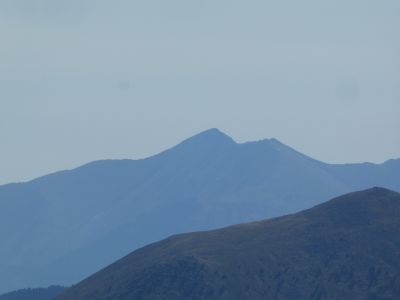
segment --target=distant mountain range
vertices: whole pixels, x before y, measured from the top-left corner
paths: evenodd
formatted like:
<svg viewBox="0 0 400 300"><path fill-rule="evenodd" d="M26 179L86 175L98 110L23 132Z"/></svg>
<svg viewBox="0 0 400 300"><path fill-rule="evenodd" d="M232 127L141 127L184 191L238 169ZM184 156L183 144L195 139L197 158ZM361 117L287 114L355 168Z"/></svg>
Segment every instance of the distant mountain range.
<svg viewBox="0 0 400 300"><path fill-rule="evenodd" d="M329 300L340 299L367 300L400 299L400 194L380 187L342 196L303 212L273 219L234 226L218 230L177 235L140 249L127 256L61 294L56 300L179 300L184 299L203 300L257 300L272 299L287 300L298 299Z"/></svg>
<svg viewBox="0 0 400 300"><path fill-rule="evenodd" d="M20 288L47 286L54 284L68 286L82 279L135 249L173 234L192 231L205 230L292 213L308 208L342 194L375 186L380 186L400 191L400 160L389 160L382 164L369 163L334 165L320 162L298 152L274 139L239 144L216 129L211 129L186 140L175 147L147 159L135 160L114 160L96 161L75 169L51 174L28 182L0 186L0 235L2 239L0 247L0 293Z"/></svg>

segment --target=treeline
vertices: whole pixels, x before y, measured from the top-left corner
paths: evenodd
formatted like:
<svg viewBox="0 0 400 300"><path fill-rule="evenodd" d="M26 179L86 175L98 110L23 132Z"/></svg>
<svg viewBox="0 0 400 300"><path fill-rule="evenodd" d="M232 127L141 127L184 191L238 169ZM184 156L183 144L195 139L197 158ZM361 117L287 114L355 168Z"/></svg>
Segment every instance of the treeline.
<svg viewBox="0 0 400 300"><path fill-rule="evenodd" d="M51 286L47 288L39 288L31 289L31 288L14 291L6 294L0 295L0 300L52 300L58 295L65 289L65 287L57 286Z"/></svg>

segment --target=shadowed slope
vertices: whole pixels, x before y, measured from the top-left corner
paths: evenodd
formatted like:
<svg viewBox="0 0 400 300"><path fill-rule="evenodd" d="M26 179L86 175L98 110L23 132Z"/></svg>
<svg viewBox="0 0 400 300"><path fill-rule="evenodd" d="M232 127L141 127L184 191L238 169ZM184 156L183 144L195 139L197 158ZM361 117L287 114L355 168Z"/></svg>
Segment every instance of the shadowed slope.
<svg viewBox="0 0 400 300"><path fill-rule="evenodd" d="M274 219L234 226L219 230L178 235L140 249L66 291L56 300L106 300L144 299L148 300L201 299L353 299L396 299L400 297L400 194L381 188L375 188L345 195L303 212Z"/></svg>

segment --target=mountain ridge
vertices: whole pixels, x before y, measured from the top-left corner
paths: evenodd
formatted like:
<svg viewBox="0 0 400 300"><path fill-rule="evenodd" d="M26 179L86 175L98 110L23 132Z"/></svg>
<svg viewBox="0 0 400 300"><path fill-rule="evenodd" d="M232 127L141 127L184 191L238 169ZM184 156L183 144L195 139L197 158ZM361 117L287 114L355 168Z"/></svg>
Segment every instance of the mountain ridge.
<svg viewBox="0 0 400 300"><path fill-rule="evenodd" d="M129 162L127 163L149 160L168 153L171 151L186 145L201 142L216 142L219 144L224 141L229 144L234 145L262 144L275 145L287 151L295 153L316 162L332 166L344 166L365 165L378 166L393 163L400 163L400 158L390 158L381 163L370 162L344 163L327 163L321 160L316 159L304 154L285 144L275 137L256 140L254 141L236 142L234 139L217 128L210 128L192 136L192 137L185 139L177 144L159 152L143 158L133 159L129 158L115 159L102 159L89 162L76 167L70 168L49 173L29 180L18 182L12 182L4 184L0 184L0 187L23 184L39 181L48 177L55 176L59 176L85 168L100 164Z"/></svg>
<svg viewBox="0 0 400 300"><path fill-rule="evenodd" d="M4 184L0 184L0 187L11 185L17 185L39 181L45 178L53 176L61 175L94 165L113 162L126 162L143 161L155 158L161 155L169 153L171 150L175 150L186 146L205 142L209 143L213 143L216 145L226 144L237 145L243 145L253 143L273 143L291 150L299 154L307 156L303 154L279 141L277 138L267 138L254 141L236 142L234 139L217 128L210 128L192 136L166 149L143 158L133 159L129 158L115 159L102 159L88 162L76 167L66 169L52 172L29 180L18 182L12 182Z"/></svg>

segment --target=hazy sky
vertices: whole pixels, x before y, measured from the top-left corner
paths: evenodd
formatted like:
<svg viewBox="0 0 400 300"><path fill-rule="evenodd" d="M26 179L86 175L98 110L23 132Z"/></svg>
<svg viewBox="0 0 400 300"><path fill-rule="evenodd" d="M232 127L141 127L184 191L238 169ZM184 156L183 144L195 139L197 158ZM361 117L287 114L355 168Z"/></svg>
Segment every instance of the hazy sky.
<svg viewBox="0 0 400 300"><path fill-rule="evenodd" d="M75 167L89 161L106 158L139 158L153 154L207 128L217 127L239 141L246 141L274 137L306 154L327 162L354 162L367 161L380 162L400 155L400 0L275 1L261 0L139 0L0 0L0 183L25 180L56 170Z"/></svg>

